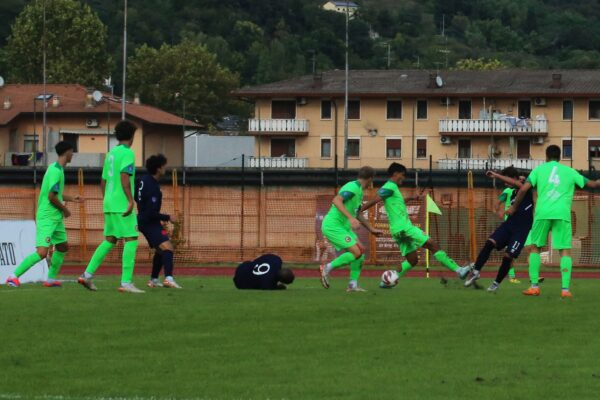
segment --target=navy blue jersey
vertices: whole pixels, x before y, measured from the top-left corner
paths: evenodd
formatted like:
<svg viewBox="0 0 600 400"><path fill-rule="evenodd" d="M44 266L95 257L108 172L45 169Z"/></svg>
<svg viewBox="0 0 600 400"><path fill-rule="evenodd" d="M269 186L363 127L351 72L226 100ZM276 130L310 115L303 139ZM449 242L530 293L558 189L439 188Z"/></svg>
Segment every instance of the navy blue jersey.
<svg viewBox="0 0 600 400"><path fill-rule="evenodd" d="M533 190L530 189L526 194L523 200L514 214L508 218L506 222L510 222L511 225L517 225L527 227L531 227L533 223L533 213L534 209L533 196ZM511 199L511 205L513 204L517 194L519 190L515 190L512 194Z"/></svg>
<svg viewBox="0 0 600 400"><path fill-rule="evenodd" d="M245 261L237 267L233 280L237 289L251 289L276 290L279 282L279 272L282 268L282 261L279 256L272 254L266 254L252 261Z"/></svg>
<svg viewBox="0 0 600 400"><path fill-rule="evenodd" d="M142 226L163 221L167 221L170 219L168 215L160 213L162 201L162 193L160 189L160 185L154 177L150 175L145 175L136 181L134 197L138 208L138 225Z"/></svg>

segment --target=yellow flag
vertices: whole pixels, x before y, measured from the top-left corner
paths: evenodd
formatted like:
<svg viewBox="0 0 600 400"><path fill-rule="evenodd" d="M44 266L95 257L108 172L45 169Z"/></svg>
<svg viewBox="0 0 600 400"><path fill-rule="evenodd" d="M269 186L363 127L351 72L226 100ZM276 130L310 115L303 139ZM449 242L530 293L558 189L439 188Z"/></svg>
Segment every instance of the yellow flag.
<svg viewBox="0 0 600 400"><path fill-rule="evenodd" d="M426 195L426 209L427 213L433 213L435 214L442 215L442 213L438 206L434 201L429 195Z"/></svg>

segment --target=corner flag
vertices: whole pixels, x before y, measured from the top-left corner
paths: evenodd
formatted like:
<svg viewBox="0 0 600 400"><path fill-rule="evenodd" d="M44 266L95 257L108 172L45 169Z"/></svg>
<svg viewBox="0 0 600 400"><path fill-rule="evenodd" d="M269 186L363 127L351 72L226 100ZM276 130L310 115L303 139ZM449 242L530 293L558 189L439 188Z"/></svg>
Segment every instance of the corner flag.
<svg viewBox="0 0 600 400"><path fill-rule="evenodd" d="M433 199L432 199L428 193L426 196L426 234L429 235L430 227L430 221L429 214L432 213L442 215L441 211ZM429 250L426 250L426 277L429 278L429 267L430 263Z"/></svg>
<svg viewBox="0 0 600 400"><path fill-rule="evenodd" d="M432 213L440 215L442 215L442 212L432 198L428 195L426 195L426 212L428 213Z"/></svg>

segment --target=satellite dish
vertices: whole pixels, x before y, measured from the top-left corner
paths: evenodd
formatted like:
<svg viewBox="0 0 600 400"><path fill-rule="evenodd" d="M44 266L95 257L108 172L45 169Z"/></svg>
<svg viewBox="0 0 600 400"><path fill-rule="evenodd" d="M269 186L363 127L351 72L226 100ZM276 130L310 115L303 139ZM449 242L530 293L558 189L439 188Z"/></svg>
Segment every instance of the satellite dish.
<svg viewBox="0 0 600 400"><path fill-rule="evenodd" d="M5 82L4 78L0 76L0 87L3 87L5 84Z"/></svg>
<svg viewBox="0 0 600 400"><path fill-rule="evenodd" d="M97 90L92 93L92 97L95 102L100 102L102 100L103 96L101 92Z"/></svg>
<svg viewBox="0 0 600 400"><path fill-rule="evenodd" d="M442 77L438 75L435 80L436 86L439 88L443 87L443 83L444 84Z"/></svg>

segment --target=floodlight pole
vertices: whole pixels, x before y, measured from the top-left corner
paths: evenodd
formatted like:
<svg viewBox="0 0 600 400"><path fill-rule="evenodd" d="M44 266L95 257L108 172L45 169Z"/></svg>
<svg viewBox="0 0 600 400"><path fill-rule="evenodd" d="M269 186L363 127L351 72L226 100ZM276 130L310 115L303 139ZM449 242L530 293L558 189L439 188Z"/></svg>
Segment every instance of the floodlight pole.
<svg viewBox="0 0 600 400"><path fill-rule="evenodd" d="M348 169L348 111L349 73L349 55L348 57L349 49L349 1L346 1L346 14L345 37L345 85L344 120L344 169Z"/></svg>
<svg viewBox="0 0 600 400"><path fill-rule="evenodd" d="M122 75L123 73L122 92L122 108L121 117L124 121L126 114L126 79L127 57L127 0L124 0L124 17L123 40L123 67Z"/></svg>
<svg viewBox="0 0 600 400"><path fill-rule="evenodd" d="M47 43L46 20L46 0L43 0L43 31L42 35L43 47L43 134L42 132L44 146L43 148L44 166L47 166L47 152L48 146L47 139L47 90L46 86L47 82Z"/></svg>

